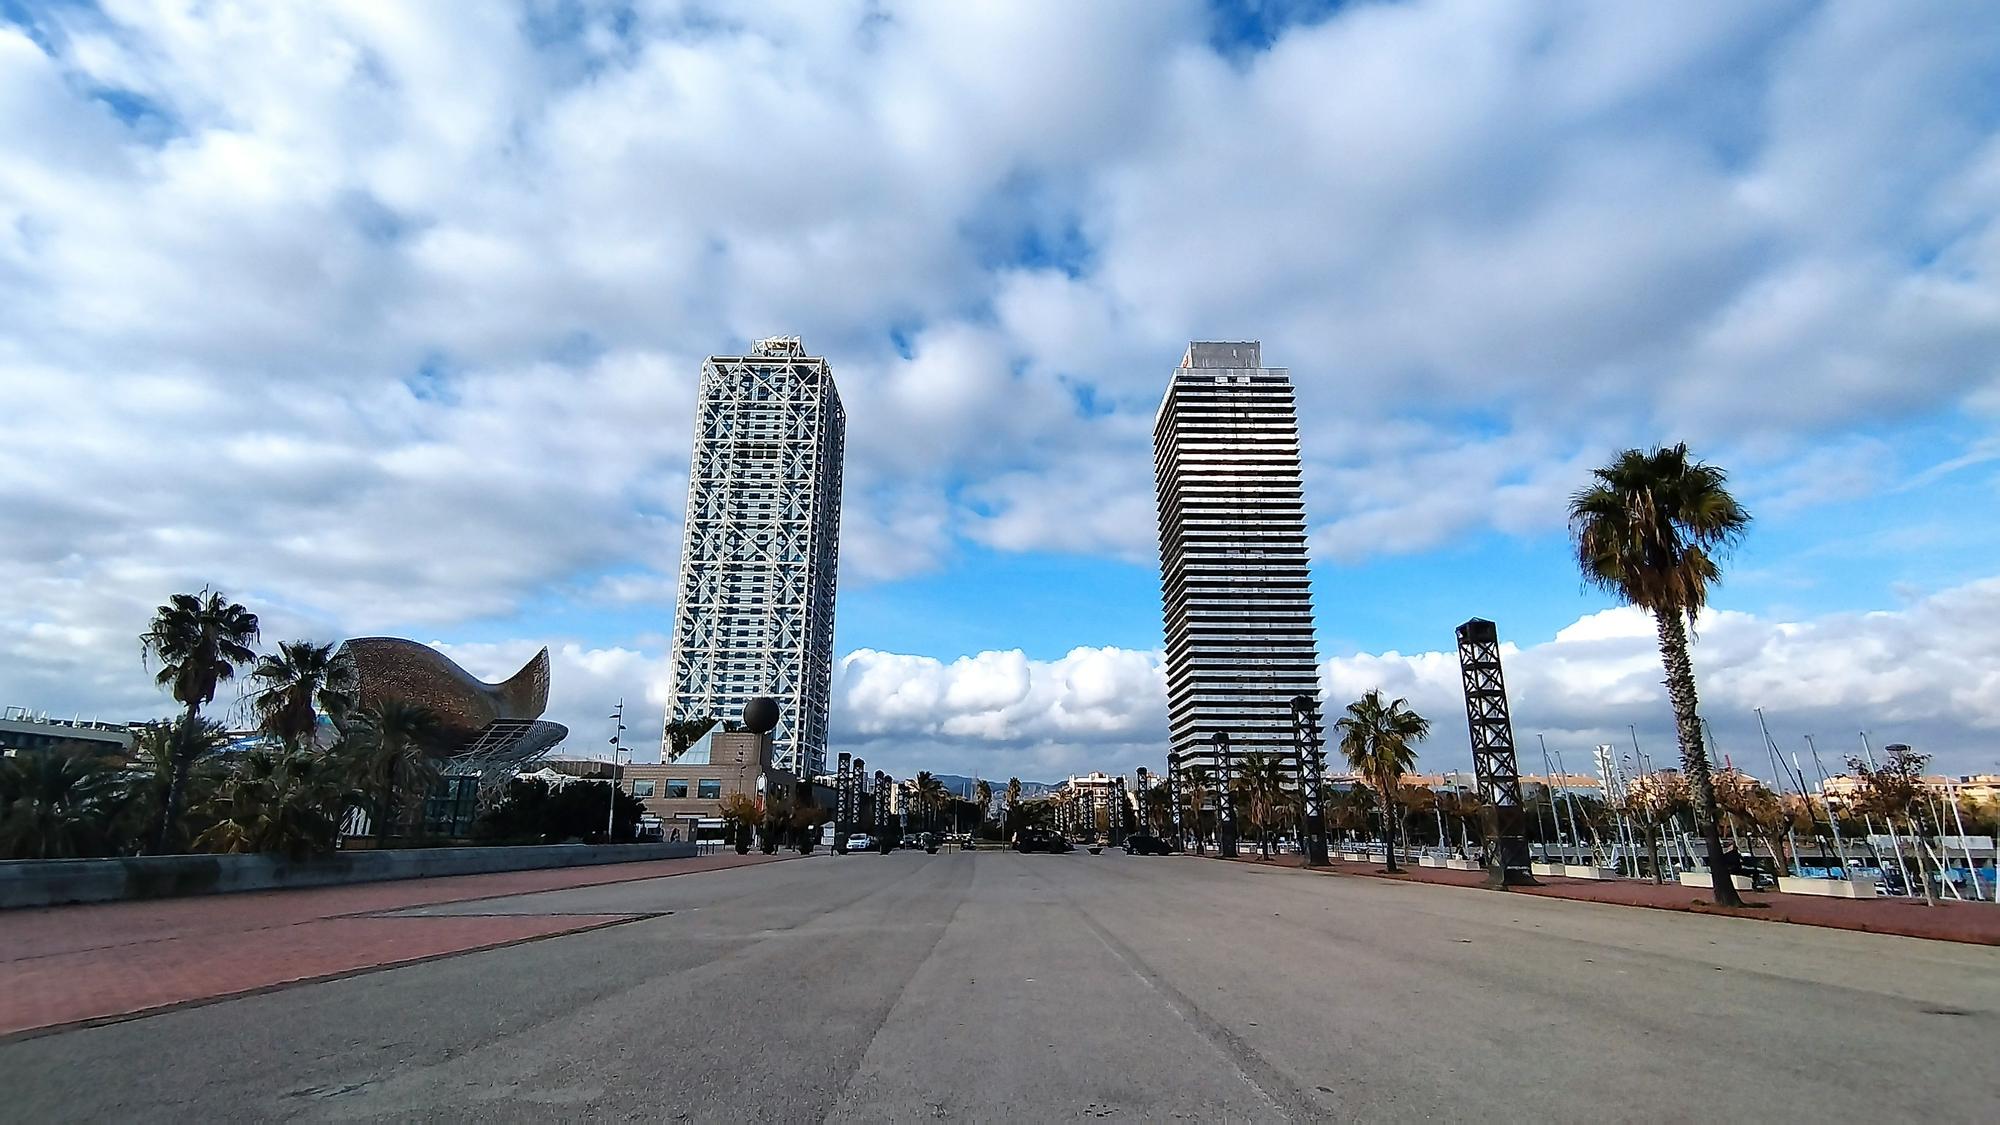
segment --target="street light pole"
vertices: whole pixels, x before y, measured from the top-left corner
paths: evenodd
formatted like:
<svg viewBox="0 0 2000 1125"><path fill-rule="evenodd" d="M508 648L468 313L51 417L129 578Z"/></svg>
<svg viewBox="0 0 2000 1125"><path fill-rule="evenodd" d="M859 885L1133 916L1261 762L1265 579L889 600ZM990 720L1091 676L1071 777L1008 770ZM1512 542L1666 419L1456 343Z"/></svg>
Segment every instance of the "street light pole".
<svg viewBox="0 0 2000 1125"><path fill-rule="evenodd" d="M615 723L614 736L609 740L614 749L610 785L610 797L607 808L606 844L613 842L614 834L616 799L618 788L619 759L622 748L622 732L627 728L622 720L623 702L621 698L613 715L609 716Z"/></svg>

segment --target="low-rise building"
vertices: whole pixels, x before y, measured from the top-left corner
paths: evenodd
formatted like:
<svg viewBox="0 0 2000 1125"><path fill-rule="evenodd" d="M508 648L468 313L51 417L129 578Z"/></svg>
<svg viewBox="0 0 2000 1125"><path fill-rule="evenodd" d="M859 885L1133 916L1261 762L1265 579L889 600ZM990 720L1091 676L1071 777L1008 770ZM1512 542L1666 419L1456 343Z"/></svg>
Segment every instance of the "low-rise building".
<svg viewBox="0 0 2000 1125"><path fill-rule="evenodd" d="M36 715L21 707L8 707L0 716L0 753L36 752L66 748L107 753L124 754L132 748L135 734L130 724L101 722L92 720L52 718L46 715Z"/></svg>
<svg viewBox="0 0 2000 1125"><path fill-rule="evenodd" d="M672 762L623 765L618 769L620 787L642 802L650 816L657 817L670 837L677 831L680 839L721 835L723 799L737 792L757 798L769 792L790 797L795 782L792 775L771 766L769 740L754 732L714 730L700 737Z"/></svg>

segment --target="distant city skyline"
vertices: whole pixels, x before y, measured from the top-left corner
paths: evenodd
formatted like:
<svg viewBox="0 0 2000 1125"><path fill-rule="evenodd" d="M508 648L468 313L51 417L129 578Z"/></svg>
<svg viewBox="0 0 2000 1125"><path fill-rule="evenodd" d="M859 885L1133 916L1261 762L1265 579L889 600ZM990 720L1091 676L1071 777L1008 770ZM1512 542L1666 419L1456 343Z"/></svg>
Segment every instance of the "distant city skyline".
<svg viewBox="0 0 2000 1125"><path fill-rule="evenodd" d="M0 5L0 390L9 404L0 449L0 703L117 721L173 711L137 658L137 635L162 597L213 584L261 615L267 642L392 634L438 644L472 674L497 680L549 645L551 708L576 753L607 750L617 700L649 753L673 694L672 640L701 362L784 331L833 361L848 421L827 741L888 770L1032 777L1163 766L1169 731L1150 436L1163 378L1190 339L1258 339L1296 394L1326 718L1375 685L1433 718L1420 769L1469 767L1451 629L1475 615L1500 625L1518 741L1542 734L1570 760L1607 741L1667 760L1675 743L1652 626L1579 582L1563 522L1566 496L1619 449L1680 441L1722 467L1755 519L1698 626L1693 656L1718 760L1763 761L1759 706L1783 752L1859 753L1859 732L1935 754L1939 773L2000 770L2000 525L2000 194L1993 177L2000 42L1984 5L1828 3L1621 9L1527 3L1261 4L1160 0L962 5L832 0L807 6L744 5L715 22L670 7L342 6Z"/></svg>

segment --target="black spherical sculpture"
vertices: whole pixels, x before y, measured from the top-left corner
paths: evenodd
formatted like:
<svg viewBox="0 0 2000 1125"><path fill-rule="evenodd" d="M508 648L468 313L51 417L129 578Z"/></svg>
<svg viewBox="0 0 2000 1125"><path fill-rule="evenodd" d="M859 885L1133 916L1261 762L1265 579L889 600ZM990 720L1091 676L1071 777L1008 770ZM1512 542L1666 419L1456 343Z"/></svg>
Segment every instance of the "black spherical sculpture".
<svg viewBox="0 0 2000 1125"><path fill-rule="evenodd" d="M773 698L760 696L749 700L744 707L742 717L745 728L752 733L769 734L775 727L779 719L779 706Z"/></svg>

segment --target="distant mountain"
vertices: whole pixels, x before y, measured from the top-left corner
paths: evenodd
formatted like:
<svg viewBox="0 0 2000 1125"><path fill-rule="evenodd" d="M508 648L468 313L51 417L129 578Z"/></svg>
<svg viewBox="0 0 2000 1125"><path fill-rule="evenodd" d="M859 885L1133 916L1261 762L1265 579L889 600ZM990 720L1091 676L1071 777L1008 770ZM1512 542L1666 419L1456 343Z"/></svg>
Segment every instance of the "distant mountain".
<svg viewBox="0 0 2000 1125"><path fill-rule="evenodd" d="M938 773L937 777L947 790L963 799L972 800L975 795L976 778ZM1021 783L1021 792L1024 799L1043 797L1054 791L1058 785L1023 779ZM1008 778L985 778L993 790L993 800L988 812L996 812L1004 806Z"/></svg>

